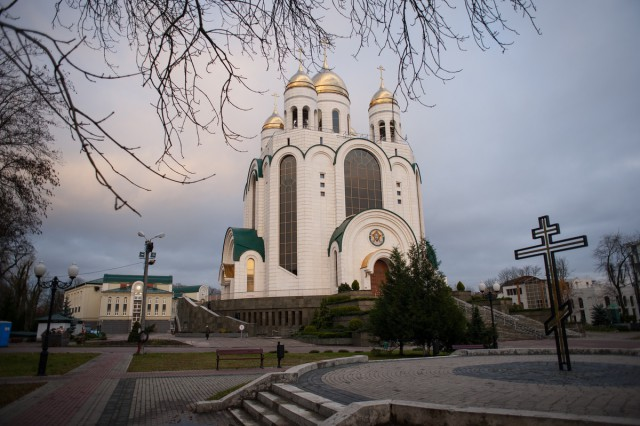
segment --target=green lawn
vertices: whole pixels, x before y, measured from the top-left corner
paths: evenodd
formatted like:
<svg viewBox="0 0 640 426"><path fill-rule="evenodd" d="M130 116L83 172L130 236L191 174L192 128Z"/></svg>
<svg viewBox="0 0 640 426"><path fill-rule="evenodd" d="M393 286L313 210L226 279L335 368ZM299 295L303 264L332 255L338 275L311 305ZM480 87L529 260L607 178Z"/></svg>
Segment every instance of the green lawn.
<svg viewBox="0 0 640 426"><path fill-rule="evenodd" d="M0 377L31 376L37 375L40 353L10 353L8 354L0 354ZM96 353L49 353L46 371L47 375L62 375L78 367L99 355Z"/></svg>
<svg viewBox="0 0 640 426"><path fill-rule="evenodd" d="M127 372L179 371L190 370L214 370L216 366L216 352L202 352L200 353L152 353L134 356ZM391 359L400 358L397 351L391 354L372 354L368 352L334 352L312 353L286 353L280 365L284 368L311 362L357 355L367 355L370 360L379 359ZM246 360L220 360L220 369L255 368L259 367L260 359L250 359ZM277 367L277 358L275 353L264 353L264 367ZM406 350L405 357L415 357L420 356L420 352Z"/></svg>
<svg viewBox="0 0 640 426"><path fill-rule="evenodd" d="M40 383L34 383L12 384L6 384L2 386L2 392L0 392L0 408L1 408L44 385L45 381Z"/></svg>

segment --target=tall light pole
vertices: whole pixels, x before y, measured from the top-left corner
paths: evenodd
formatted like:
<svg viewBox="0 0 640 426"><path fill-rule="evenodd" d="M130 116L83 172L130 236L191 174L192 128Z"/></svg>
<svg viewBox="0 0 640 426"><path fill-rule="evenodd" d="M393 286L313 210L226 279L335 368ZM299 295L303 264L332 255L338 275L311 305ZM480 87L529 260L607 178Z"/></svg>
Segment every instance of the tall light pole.
<svg viewBox="0 0 640 426"><path fill-rule="evenodd" d="M497 282L493 284L492 289L487 290L487 286L482 281L479 285L480 292L488 298L490 305L491 318L492 330L493 348L496 349L498 348L497 340L497 336L494 319L493 303L494 294L497 294L500 290L500 286Z"/></svg>
<svg viewBox="0 0 640 426"><path fill-rule="evenodd" d="M55 276L51 281L44 281L40 279L46 274L46 266L41 262L34 267L34 272L37 278L37 286L38 286L44 289L49 288L51 289L51 296L48 317L46 330L42 340L42 350L40 356L37 375L40 376L45 376L48 357L49 337L51 321L52 321L52 313L54 306L55 295L58 288L63 290L69 288L72 284L74 279L78 276L79 270L78 266L74 264L70 265L68 269L68 273L70 280L67 282L61 281Z"/></svg>
<svg viewBox="0 0 640 426"><path fill-rule="evenodd" d="M149 239L147 239L144 233L139 231L138 234L139 237L145 238L144 266L142 297L141 325L142 330L145 331L145 324L147 304L146 300L148 277L149 257L153 250L154 246L152 240L165 237L165 233L159 234Z"/></svg>

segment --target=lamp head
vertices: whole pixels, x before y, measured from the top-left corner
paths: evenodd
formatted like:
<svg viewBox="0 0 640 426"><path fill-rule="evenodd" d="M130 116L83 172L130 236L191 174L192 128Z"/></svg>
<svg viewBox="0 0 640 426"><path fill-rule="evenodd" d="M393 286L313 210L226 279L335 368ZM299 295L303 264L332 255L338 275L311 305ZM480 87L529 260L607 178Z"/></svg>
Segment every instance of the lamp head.
<svg viewBox="0 0 640 426"><path fill-rule="evenodd" d="M68 275L72 280L78 276L79 272L79 267L74 263L70 265L68 269Z"/></svg>
<svg viewBox="0 0 640 426"><path fill-rule="evenodd" d="M164 238L166 234L164 233L160 233L162 234L159 234L155 237L153 238Z"/></svg>
<svg viewBox="0 0 640 426"><path fill-rule="evenodd" d="M496 282L496 283L493 284L493 288L494 292L499 292L501 288L500 289L500 284Z"/></svg>
<svg viewBox="0 0 640 426"><path fill-rule="evenodd" d="M146 238L145 234L143 232L139 231L138 232L137 234L139 237Z"/></svg>
<svg viewBox="0 0 640 426"><path fill-rule="evenodd" d="M479 287L479 291L482 293L484 293L486 290L486 286L484 282L481 282L478 287Z"/></svg>
<svg viewBox="0 0 640 426"><path fill-rule="evenodd" d="M34 272L37 278L41 278L45 275L46 271L46 267L44 263L43 262L39 262L34 268Z"/></svg>

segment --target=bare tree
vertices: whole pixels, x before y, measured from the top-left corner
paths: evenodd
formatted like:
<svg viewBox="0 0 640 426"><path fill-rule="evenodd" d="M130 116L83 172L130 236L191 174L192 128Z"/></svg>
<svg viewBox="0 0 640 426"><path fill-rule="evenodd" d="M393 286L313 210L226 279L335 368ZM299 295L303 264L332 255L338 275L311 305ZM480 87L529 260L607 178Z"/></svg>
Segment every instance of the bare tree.
<svg viewBox="0 0 640 426"><path fill-rule="evenodd" d="M504 34L517 34L509 24L510 12L527 20L537 29L534 20L535 7L531 0L481 1L465 0L459 9L445 0L424 2L404 0L341 1L303 0L254 1L202 0L57 0L51 21L55 28L48 32L25 27L18 18L20 0L8 0L0 9L0 55L13 61L25 80L47 99L59 122L68 128L93 168L98 182L109 190L115 198L115 209L126 207L137 213L111 182L114 175L142 188L118 168L107 153L106 146L114 145L148 171L164 179L185 184L208 178L194 179L182 162L182 130L191 125L199 134L220 132L229 145L242 137L224 120L228 107L239 108L230 97L236 87L251 89L236 62L236 57L263 58L268 66L273 63L282 74L284 61L300 49L305 50L306 59L316 65L324 43L332 47L339 39L348 37L359 41L359 50L371 46L392 52L397 58L398 91L407 100L419 100L424 91L422 83L427 76L449 80L457 70L448 70L442 60L443 53L451 45L458 47L470 36L483 51L493 45L504 50L511 42ZM80 103L73 90L73 82L82 79L95 82L136 76L156 94L155 108L164 132L164 150L155 164L147 163L128 142L117 140L104 125L113 112L96 115ZM99 51L104 59L94 68L84 65L80 58L85 51ZM221 84L219 93L209 94L201 86L206 75L213 75ZM114 53L127 47L135 52L136 64L121 63ZM450 25L456 13L465 15L470 26L466 32ZM335 33L328 28L347 28L346 34Z"/></svg>
<svg viewBox="0 0 640 426"><path fill-rule="evenodd" d="M632 254L630 246L634 242L639 240L638 236L624 235L619 232L605 235L601 239L593 254L596 261L597 270L606 273L607 279L609 284L614 291L618 300L618 304L624 311L622 289L626 286L630 284L630 261Z"/></svg>
<svg viewBox="0 0 640 426"><path fill-rule="evenodd" d="M29 235L39 232L43 217L50 205L50 199L53 190L58 184L58 178L55 170L58 154L49 147L52 137L49 131L50 119L50 110L44 99L34 86L24 81L20 73L8 58L0 56L0 281L5 279L8 272L33 253L33 249L28 239Z"/></svg>

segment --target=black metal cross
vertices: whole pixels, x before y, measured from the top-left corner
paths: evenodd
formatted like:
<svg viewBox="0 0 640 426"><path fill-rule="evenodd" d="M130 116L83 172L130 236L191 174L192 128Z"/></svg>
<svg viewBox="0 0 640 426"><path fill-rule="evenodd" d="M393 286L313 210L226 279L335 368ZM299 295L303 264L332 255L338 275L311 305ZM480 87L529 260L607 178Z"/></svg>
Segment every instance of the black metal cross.
<svg viewBox="0 0 640 426"><path fill-rule="evenodd" d="M557 241L553 241L553 235L561 234L559 224L551 224L547 215L538 218L540 228L532 229L532 239L541 239L541 244L514 251L516 260L543 255L544 259L551 309L551 316L545 323L545 331L547 335L554 331L560 371L565 364L568 371L571 371L571 366L568 347L565 322L572 312L569 300L563 301L556 265L555 252L565 251L588 246L587 236L575 237Z"/></svg>

